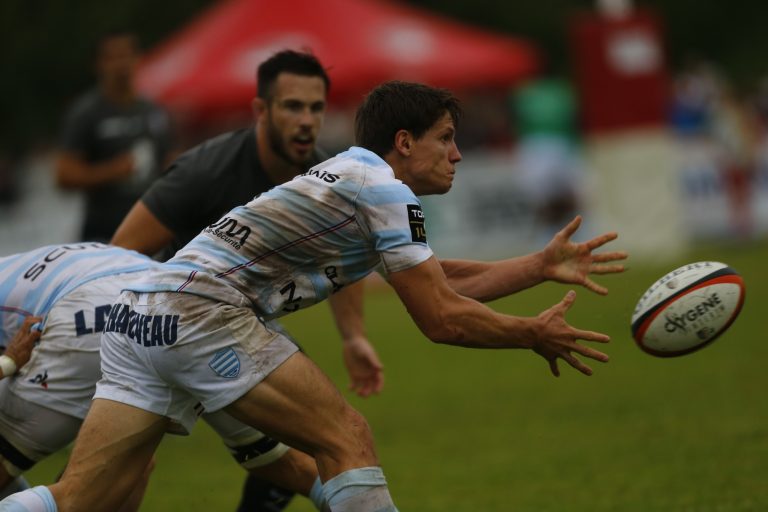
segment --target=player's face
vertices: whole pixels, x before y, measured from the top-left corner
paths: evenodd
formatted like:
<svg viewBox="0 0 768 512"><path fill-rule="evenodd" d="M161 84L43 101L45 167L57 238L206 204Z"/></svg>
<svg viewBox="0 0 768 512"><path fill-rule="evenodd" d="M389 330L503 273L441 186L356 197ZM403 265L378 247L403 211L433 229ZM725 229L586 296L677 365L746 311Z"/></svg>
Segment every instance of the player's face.
<svg viewBox="0 0 768 512"><path fill-rule="evenodd" d="M452 185L455 172L455 166L462 158L455 141L455 127L450 114L446 112L433 126L418 139L414 139L409 160L407 183L416 195L441 194L448 192Z"/></svg>
<svg viewBox="0 0 768 512"><path fill-rule="evenodd" d="M265 126L271 150L279 156L294 165L303 166L307 164L312 156L318 134L323 122L326 106L326 90L324 81L320 77L304 76L288 73L281 73L275 82L272 96L265 110L266 120Z"/></svg>
<svg viewBox="0 0 768 512"><path fill-rule="evenodd" d="M106 40L101 44L98 62L98 67L99 73L103 80L114 86L130 86L137 67L139 56L139 52L134 38L129 35L112 37Z"/></svg>

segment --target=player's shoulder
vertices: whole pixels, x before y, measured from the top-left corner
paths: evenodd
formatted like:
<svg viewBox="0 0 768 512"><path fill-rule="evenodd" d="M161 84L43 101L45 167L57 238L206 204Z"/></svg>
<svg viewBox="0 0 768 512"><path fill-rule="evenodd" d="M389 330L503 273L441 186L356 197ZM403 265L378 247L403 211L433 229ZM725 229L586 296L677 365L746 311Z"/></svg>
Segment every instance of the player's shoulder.
<svg viewBox="0 0 768 512"><path fill-rule="evenodd" d="M246 129L223 133L205 141L188 150L178 157L177 162L179 167L203 171L206 176L213 178L223 173L229 172L237 166L247 143L247 139L252 132Z"/></svg>
<svg viewBox="0 0 768 512"><path fill-rule="evenodd" d="M397 182L392 169L383 159L376 154L364 148L354 146L349 149L328 160L315 168L350 176L357 176L364 180L367 184L385 182Z"/></svg>

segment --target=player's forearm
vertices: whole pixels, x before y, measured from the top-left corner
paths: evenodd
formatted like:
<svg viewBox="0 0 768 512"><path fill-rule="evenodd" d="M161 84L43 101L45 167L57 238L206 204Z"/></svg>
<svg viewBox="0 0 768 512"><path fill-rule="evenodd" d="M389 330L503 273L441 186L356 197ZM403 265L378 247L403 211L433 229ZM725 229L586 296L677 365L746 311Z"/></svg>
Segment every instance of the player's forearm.
<svg viewBox="0 0 768 512"><path fill-rule="evenodd" d="M437 343L474 348L496 349L507 348L533 348L536 338L536 334L540 329L536 318L520 317L499 314L476 301L462 297L449 306L441 308L442 314L434 326L425 333L433 341Z"/></svg>
<svg viewBox="0 0 768 512"><path fill-rule="evenodd" d="M55 165L56 183L63 188L90 188L115 182L129 177L133 171L130 155L123 155L99 164L90 164L69 155L60 155L57 159Z"/></svg>
<svg viewBox="0 0 768 512"><path fill-rule="evenodd" d="M330 296L329 301L336 325L343 341L345 342L365 336L365 332L363 316L363 304L364 286L362 281L347 285L336 293Z"/></svg>
<svg viewBox="0 0 768 512"><path fill-rule="evenodd" d="M441 260L440 262L449 284L458 294L467 297L483 302L494 300L537 285L545 280L542 261L541 252L524 256L492 262L486 262L467 260Z"/></svg>
<svg viewBox="0 0 768 512"><path fill-rule="evenodd" d="M133 207L118 227L110 243L117 246L136 251L149 256L155 255L173 241L174 233L161 222L140 199Z"/></svg>

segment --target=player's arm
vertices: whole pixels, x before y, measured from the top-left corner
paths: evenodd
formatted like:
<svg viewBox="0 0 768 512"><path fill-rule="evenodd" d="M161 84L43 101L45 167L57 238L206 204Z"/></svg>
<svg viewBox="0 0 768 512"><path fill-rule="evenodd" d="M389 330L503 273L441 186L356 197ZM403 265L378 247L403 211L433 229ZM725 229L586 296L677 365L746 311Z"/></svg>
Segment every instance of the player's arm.
<svg viewBox="0 0 768 512"><path fill-rule="evenodd" d="M556 359L560 358L586 375L591 375L592 370L576 358L572 352L603 362L609 360L607 355L578 343L579 339L600 342L609 342L609 337L603 334L574 328L565 322L564 315L575 300L575 292L570 291L562 301L535 317L519 317L500 314L474 300L457 294L450 286L437 259L433 256L424 262L406 270L391 273L388 278L420 330L433 342L475 348L525 348L533 350L547 360L554 375L559 375Z"/></svg>
<svg viewBox="0 0 768 512"><path fill-rule="evenodd" d="M61 151L55 158L54 168L57 185L63 188L74 188L78 189L91 188L126 179L134 173L134 161L131 153L124 153L105 161L93 164L89 163L76 153L71 151Z"/></svg>
<svg viewBox="0 0 768 512"><path fill-rule="evenodd" d="M581 217L577 216L551 240L542 251L526 256L492 262L487 262L464 260L442 260L440 263L451 287L458 293L484 302L506 296L548 280L569 284L581 285L594 292L603 295L607 294L607 289L591 280L589 275L617 273L625 271L624 265L613 263L627 258L627 253L622 251L593 254L595 250L617 238L617 234L612 232L604 234L582 243L575 243L570 239L581 224Z"/></svg>
<svg viewBox="0 0 768 512"><path fill-rule="evenodd" d="M9 343L4 352L0 357L0 379L11 376L26 364L29 360L36 341L40 338L41 332L32 328L33 325L42 321L41 317L30 316L26 317L20 329L16 333Z"/></svg>
<svg viewBox="0 0 768 512"><path fill-rule="evenodd" d="M117 246L131 249L150 256L155 254L171 243L175 234L159 220L140 199L132 208L117 229L110 243Z"/></svg>
<svg viewBox="0 0 768 512"><path fill-rule="evenodd" d="M342 352L345 365L350 378L350 390L356 392L359 396L366 397L382 390L384 381L382 364L375 350L366 336L363 318L363 300L364 288L363 281L358 281L341 289L330 297L330 304L337 327L342 339Z"/></svg>

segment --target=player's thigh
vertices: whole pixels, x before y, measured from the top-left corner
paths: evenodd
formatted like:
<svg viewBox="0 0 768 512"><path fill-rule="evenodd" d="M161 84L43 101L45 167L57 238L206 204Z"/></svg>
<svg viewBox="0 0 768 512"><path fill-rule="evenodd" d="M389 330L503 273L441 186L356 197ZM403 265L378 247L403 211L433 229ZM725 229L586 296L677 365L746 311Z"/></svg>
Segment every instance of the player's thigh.
<svg viewBox="0 0 768 512"><path fill-rule="evenodd" d="M34 464L65 447L74 440L82 421L80 418L68 415L36 404L33 398L18 395L10 392L0 383L0 464L10 476L15 477L31 468Z"/></svg>
<svg viewBox="0 0 768 512"><path fill-rule="evenodd" d="M169 423L168 418L128 405L104 399L95 399L79 433L63 478L51 488L60 510L115 511L141 479Z"/></svg>
<svg viewBox="0 0 768 512"><path fill-rule="evenodd" d="M319 452L346 452L358 450L362 454L372 455L372 442L367 424L362 416L350 406L326 375L304 354L296 352L265 379L225 409L237 418L294 447L313 455Z"/></svg>

